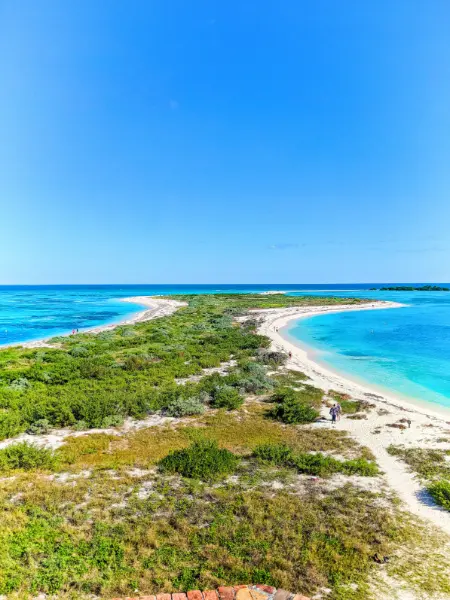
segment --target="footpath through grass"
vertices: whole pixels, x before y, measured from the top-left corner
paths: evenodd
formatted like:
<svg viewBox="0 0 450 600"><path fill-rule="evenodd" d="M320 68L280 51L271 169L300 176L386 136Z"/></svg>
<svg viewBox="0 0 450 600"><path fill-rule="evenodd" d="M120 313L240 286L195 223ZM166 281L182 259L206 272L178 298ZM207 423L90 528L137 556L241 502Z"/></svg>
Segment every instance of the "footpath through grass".
<svg viewBox="0 0 450 600"><path fill-rule="evenodd" d="M414 472L426 483L426 488L429 493L437 504L450 512L450 450L414 448L407 448L391 445L388 449L389 453L402 459L409 467Z"/></svg>

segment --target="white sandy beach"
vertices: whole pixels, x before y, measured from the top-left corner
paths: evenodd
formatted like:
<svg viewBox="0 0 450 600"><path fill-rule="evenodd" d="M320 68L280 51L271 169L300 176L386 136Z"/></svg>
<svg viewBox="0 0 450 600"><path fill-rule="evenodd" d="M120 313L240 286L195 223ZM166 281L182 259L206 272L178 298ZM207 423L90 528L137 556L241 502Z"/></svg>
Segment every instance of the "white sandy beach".
<svg viewBox="0 0 450 600"><path fill-rule="evenodd" d="M291 321L325 313L359 310L392 309L403 306L392 302L372 302L362 305L342 305L338 308L331 306L271 309L253 311L263 320L258 332L271 338L274 349L292 353L292 357L287 364L288 368L301 371L307 375L313 384L327 391L332 389L351 396L355 399L363 399L377 406L368 415L367 419L355 420L344 417L338 422L337 427L346 431L361 444L368 447L374 454L379 465L384 472L387 482L412 513L432 523L450 534L450 513L435 505L423 490L423 486L408 469L404 463L387 453L387 448L391 445L403 445L407 447L450 449L450 410L430 408L424 403L397 397L393 394L380 393L378 389L352 381L343 375L333 372L314 360L313 355L284 337L282 329ZM399 429L388 426L399 422L404 417L411 421L411 428ZM330 422L313 424L314 427L332 427ZM328 409L324 408L323 415L329 417Z"/></svg>

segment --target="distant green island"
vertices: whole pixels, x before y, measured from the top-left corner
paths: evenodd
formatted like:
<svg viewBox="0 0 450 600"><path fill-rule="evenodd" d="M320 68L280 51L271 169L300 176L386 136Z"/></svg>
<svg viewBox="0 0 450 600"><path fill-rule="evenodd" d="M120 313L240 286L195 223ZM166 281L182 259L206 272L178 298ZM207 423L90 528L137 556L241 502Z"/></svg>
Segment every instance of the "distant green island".
<svg viewBox="0 0 450 600"><path fill-rule="evenodd" d="M421 287L405 286L397 286L377 288L370 288L370 291L446 291L446 292L450 291L450 288L432 285L426 285Z"/></svg>

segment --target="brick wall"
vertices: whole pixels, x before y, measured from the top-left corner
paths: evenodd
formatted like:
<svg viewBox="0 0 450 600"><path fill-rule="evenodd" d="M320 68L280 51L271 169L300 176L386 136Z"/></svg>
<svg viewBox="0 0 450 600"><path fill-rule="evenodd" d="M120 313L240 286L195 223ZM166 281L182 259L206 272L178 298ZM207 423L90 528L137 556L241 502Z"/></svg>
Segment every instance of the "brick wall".
<svg viewBox="0 0 450 600"><path fill-rule="evenodd" d="M162 593L154 595L149 595L123 598L115 598L112 600L309 600L311 599L301 594L297 594L284 590L265 585L239 585L232 587L220 587L216 590L207 590L202 592L198 590L174 593Z"/></svg>

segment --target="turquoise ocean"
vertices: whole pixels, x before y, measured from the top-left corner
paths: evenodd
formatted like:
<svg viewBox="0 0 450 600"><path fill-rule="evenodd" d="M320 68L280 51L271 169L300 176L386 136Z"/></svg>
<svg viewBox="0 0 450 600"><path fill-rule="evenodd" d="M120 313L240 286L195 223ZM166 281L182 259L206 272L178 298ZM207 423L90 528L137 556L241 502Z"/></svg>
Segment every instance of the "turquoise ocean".
<svg viewBox="0 0 450 600"><path fill-rule="evenodd" d="M384 284L367 284L313 285L146 285L52 286L0 286L0 345L18 343L62 334L124 319L141 310L141 306L121 302L120 298L143 295L191 293L256 292L278 289L299 295L311 294L391 300L407 304L403 308L322 315L290 323L287 333L292 340L309 346L318 361L338 371L369 384L424 401L450 407L450 292L374 292L369 289Z"/></svg>

